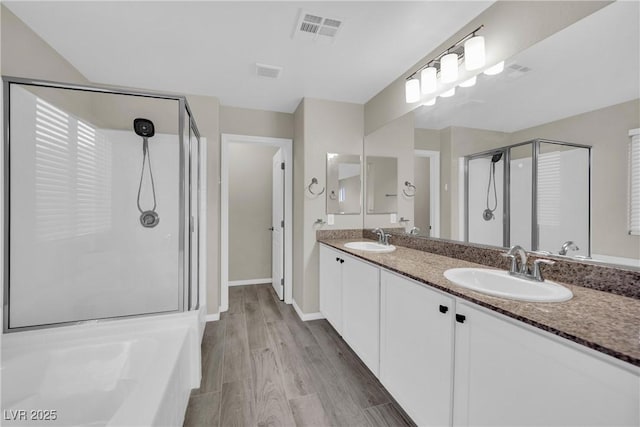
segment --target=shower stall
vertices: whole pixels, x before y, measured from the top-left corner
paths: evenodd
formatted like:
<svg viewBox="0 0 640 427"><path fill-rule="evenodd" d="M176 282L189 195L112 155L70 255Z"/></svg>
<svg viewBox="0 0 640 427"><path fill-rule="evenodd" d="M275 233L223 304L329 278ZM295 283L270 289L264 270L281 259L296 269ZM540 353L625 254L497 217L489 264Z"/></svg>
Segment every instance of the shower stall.
<svg viewBox="0 0 640 427"><path fill-rule="evenodd" d="M200 185L200 135L185 97L93 86L85 86L3 77L4 115L4 333L98 320L198 310L200 303L199 239Z"/></svg>
<svg viewBox="0 0 640 427"><path fill-rule="evenodd" d="M541 139L537 139L464 156L464 240L468 242L506 247L518 244L529 250L556 253L569 249L572 255L587 257L591 256L590 239L590 180L591 146Z"/></svg>

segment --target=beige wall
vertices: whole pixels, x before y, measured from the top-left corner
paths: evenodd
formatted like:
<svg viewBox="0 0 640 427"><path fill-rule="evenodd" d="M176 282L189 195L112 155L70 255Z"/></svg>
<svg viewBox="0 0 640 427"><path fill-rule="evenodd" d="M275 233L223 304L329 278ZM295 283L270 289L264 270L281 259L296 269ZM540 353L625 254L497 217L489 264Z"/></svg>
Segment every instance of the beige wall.
<svg viewBox="0 0 640 427"><path fill-rule="evenodd" d="M415 149L419 150L423 150L440 151L440 131L431 129L424 129L416 128L414 136L415 142Z"/></svg>
<svg viewBox="0 0 640 427"><path fill-rule="evenodd" d="M294 236L294 299L303 312L310 313L319 311L318 258L318 246L315 236L317 228L313 223L318 219L326 219L326 205L325 194L319 197L312 197L304 189L314 176L322 187L326 185L326 156L328 152L343 154L352 154L361 155L362 149L364 122L363 105L305 98L301 103L295 113L294 138ZM323 229L339 229L360 228L362 224L362 214L358 215L335 215L335 224L331 226L325 225Z"/></svg>
<svg viewBox="0 0 640 427"><path fill-rule="evenodd" d="M414 174L416 189L414 200L414 225L419 228L423 235L428 235L431 222L430 217L430 159L425 157L415 157L414 164Z"/></svg>
<svg viewBox="0 0 640 427"><path fill-rule="evenodd" d="M4 6L0 6L1 21L0 28L0 36L1 74L10 76L82 84L90 83L82 74ZM188 100L202 135L207 138L207 172L209 180L207 195L207 206L208 210L206 243L208 252L207 271L207 304L209 313L217 313L219 304L219 186L219 157L218 100L212 97L188 96ZM90 114L96 114L92 110Z"/></svg>
<svg viewBox="0 0 640 427"><path fill-rule="evenodd" d="M271 278L271 258L272 232L268 229L272 224L272 197L273 157L279 148L257 144L233 143L229 145L229 230L229 249L228 256L230 281Z"/></svg>
<svg viewBox="0 0 640 427"><path fill-rule="evenodd" d="M414 211L413 206L413 198L407 197L402 193L404 181L414 182L414 113L409 113L389 123L365 137L364 152L365 156L373 156L396 157L398 161L398 173L396 186L397 200L397 219L404 217L413 220L406 226L413 226ZM365 228L383 227L399 227L398 223L390 223L390 214L369 214L365 212L364 223Z"/></svg>
<svg viewBox="0 0 640 427"><path fill-rule="evenodd" d="M418 104L406 104L404 84L406 77L467 34L481 25L485 26L481 33L485 37L487 49L487 67L509 58L547 37L603 7L610 2L606 1L498 1L488 8L427 55L365 104L365 134L367 135L375 130L414 109ZM480 73L482 69L471 72L461 69L460 82ZM442 91L446 90L449 86L443 86Z"/></svg>
<svg viewBox="0 0 640 427"><path fill-rule="evenodd" d="M551 139L588 145L592 145L592 200L591 204L592 224L592 253L636 259L640 259L640 236L632 236L628 234L627 215L628 168L629 130L640 127L640 99L631 101L549 123L512 133L510 137L510 144L537 138Z"/></svg>
<svg viewBox="0 0 640 427"><path fill-rule="evenodd" d="M294 135L294 114L234 107L220 106L220 133L243 135L271 137L286 138L291 139Z"/></svg>

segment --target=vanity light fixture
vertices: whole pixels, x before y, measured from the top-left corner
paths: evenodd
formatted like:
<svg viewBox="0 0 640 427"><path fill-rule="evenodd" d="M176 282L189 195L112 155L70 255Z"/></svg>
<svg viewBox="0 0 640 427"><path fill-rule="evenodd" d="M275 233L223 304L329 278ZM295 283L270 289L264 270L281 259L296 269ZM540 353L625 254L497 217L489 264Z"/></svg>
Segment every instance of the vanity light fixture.
<svg viewBox="0 0 640 427"><path fill-rule="evenodd" d="M470 71L478 69L485 65L485 50L484 37L475 35L473 37L467 40L464 44L465 64L465 68Z"/></svg>
<svg viewBox="0 0 640 427"><path fill-rule="evenodd" d="M502 61L484 70L484 74L489 76L496 75L500 73L504 70L504 61Z"/></svg>
<svg viewBox="0 0 640 427"><path fill-rule="evenodd" d="M476 84L477 78L478 77L474 76L473 77L459 84L460 87L464 87L465 88L474 86Z"/></svg>
<svg viewBox="0 0 640 427"><path fill-rule="evenodd" d="M441 81L444 83L448 83L455 82L458 78L458 55L455 53L448 53L441 58Z"/></svg>
<svg viewBox="0 0 640 427"><path fill-rule="evenodd" d="M429 94L435 92L437 89L437 69L433 66L429 66L421 71L420 78L421 86L421 90L422 94Z"/></svg>
<svg viewBox="0 0 640 427"><path fill-rule="evenodd" d="M436 92L438 85L438 75L441 82L446 83L452 83L457 81L459 77L459 61L464 61L467 70L473 70L483 67L485 63L485 46L484 37L476 35L485 25L480 26L462 38L411 74L406 78L405 87L405 97L407 103L414 103L420 101L420 96ZM455 88L446 92L442 96L446 97L451 96L455 93ZM464 82L472 86L475 82L475 77ZM427 105L433 105L428 101Z"/></svg>
<svg viewBox="0 0 640 427"><path fill-rule="evenodd" d="M455 95L455 86L447 91L446 91L441 94L440 93L440 97L446 98L451 97L454 95Z"/></svg>
<svg viewBox="0 0 640 427"><path fill-rule="evenodd" d="M413 78L405 81L405 95L407 103L414 103L420 101L420 82L417 78Z"/></svg>

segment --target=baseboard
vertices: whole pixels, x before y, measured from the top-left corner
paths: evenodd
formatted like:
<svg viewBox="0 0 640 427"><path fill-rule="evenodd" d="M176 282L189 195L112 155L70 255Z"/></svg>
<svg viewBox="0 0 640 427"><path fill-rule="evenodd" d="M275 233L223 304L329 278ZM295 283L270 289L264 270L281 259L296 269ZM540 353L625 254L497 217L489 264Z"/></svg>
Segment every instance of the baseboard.
<svg viewBox="0 0 640 427"><path fill-rule="evenodd" d="M272 278L263 278L259 279L253 279L243 280L233 281L229 281L228 284L229 287L236 286L242 286L256 284L261 284L270 283L272 282Z"/></svg>
<svg viewBox="0 0 640 427"><path fill-rule="evenodd" d="M220 313L214 313L212 314L207 314L205 317L205 321L208 322L212 321L216 321L220 320Z"/></svg>
<svg viewBox="0 0 640 427"><path fill-rule="evenodd" d="M320 319L324 319L324 317L321 312L311 313L303 313L302 311L297 304L295 300L293 300L292 303L294 309L302 321L307 321Z"/></svg>

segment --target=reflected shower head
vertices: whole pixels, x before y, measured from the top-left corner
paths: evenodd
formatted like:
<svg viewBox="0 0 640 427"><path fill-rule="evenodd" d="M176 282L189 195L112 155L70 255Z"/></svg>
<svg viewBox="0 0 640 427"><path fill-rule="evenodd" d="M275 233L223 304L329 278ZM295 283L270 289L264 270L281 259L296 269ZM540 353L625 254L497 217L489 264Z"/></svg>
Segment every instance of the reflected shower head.
<svg viewBox="0 0 640 427"><path fill-rule="evenodd" d="M155 133L154 128L153 122L147 119L141 118L135 118L133 124L135 133L141 137L146 138L153 137Z"/></svg>
<svg viewBox="0 0 640 427"><path fill-rule="evenodd" d="M502 157L502 153L497 153L492 156L491 161L492 163L496 163L500 161Z"/></svg>

